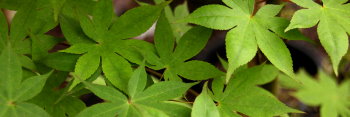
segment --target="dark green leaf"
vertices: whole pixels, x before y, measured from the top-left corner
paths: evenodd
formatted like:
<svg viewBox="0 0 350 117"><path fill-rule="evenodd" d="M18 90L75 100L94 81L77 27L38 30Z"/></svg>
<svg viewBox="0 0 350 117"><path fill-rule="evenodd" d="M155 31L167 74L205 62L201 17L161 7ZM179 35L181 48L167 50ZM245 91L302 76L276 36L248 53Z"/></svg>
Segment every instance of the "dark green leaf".
<svg viewBox="0 0 350 117"><path fill-rule="evenodd" d="M37 70L36 66L32 60L33 59L31 59L27 56L23 55L19 55L18 58L20 60L22 67L26 68L30 70L35 71Z"/></svg>
<svg viewBox="0 0 350 117"><path fill-rule="evenodd" d="M3 13L1 11L0 13L0 50L1 52L4 47L5 47L8 40L8 27L7 20Z"/></svg>
<svg viewBox="0 0 350 117"><path fill-rule="evenodd" d="M84 102L77 97L74 97L70 95L67 95L66 91L67 87L63 88L61 83L64 83L68 76L68 72L62 72L54 71L47 80L45 85L42 91L36 96L30 100L29 101L43 108L51 115L55 117L59 117L74 116L78 113L85 108L85 106Z"/></svg>
<svg viewBox="0 0 350 117"><path fill-rule="evenodd" d="M173 53L174 49L174 44L175 42L173 32L170 24L169 23L169 22L165 16L165 14L163 13L158 20L157 23L155 31L154 38L155 46L158 52L160 57L163 58L170 58L170 55Z"/></svg>
<svg viewBox="0 0 350 117"><path fill-rule="evenodd" d="M57 70L64 71L74 71L75 65L75 64L80 56L78 55L71 54L65 53L55 52L57 53L53 53L49 54L42 60L40 61L43 63L47 66L53 68Z"/></svg>
<svg viewBox="0 0 350 117"><path fill-rule="evenodd" d="M183 36L180 40L173 54L173 57L178 60L181 61L183 61L191 58L196 55L206 46L207 42L211 36L212 30L202 27L198 26L191 29L183 35Z"/></svg>
<svg viewBox="0 0 350 117"><path fill-rule="evenodd" d="M51 0L52 10L53 8L53 10L54 19L57 23L58 17L63 6L66 1L67 0Z"/></svg>
<svg viewBox="0 0 350 117"><path fill-rule="evenodd" d="M117 20L112 26L109 33L115 38L120 39L124 39L128 38L135 37L148 30L153 24L156 21L162 10L168 3L169 2L166 2L156 6L143 6L139 7L129 10L125 13L119 18ZM139 20L142 19L142 21Z"/></svg>
<svg viewBox="0 0 350 117"><path fill-rule="evenodd" d="M53 46L62 41L60 38L56 38L52 36L46 35L31 35L32 41L32 59L35 61L41 60L42 59L48 55L48 51L53 48Z"/></svg>
<svg viewBox="0 0 350 117"><path fill-rule="evenodd" d="M14 99L16 101L24 101L28 100L32 98L41 92L41 91L44 86L47 79L51 74L51 72L49 73L44 75L36 76L32 77L27 79L22 82L20 87L19 88L16 93L16 95Z"/></svg>

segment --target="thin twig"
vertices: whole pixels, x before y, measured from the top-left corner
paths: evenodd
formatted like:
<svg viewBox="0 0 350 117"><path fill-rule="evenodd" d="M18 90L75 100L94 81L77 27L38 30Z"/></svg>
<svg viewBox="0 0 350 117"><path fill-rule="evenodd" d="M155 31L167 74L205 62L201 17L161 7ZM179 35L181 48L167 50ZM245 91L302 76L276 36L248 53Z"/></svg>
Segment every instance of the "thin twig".
<svg viewBox="0 0 350 117"><path fill-rule="evenodd" d="M146 67L146 71L152 75L158 77L158 78L162 78L164 76L162 74L155 71L151 69L147 68Z"/></svg>

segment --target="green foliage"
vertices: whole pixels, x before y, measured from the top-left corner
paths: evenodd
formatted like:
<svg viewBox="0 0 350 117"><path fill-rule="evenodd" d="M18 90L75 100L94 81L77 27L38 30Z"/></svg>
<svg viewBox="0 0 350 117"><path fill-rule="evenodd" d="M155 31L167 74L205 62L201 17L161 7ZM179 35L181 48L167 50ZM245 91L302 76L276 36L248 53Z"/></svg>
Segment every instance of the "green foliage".
<svg viewBox="0 0 350 117"><path fill-rule="evenodd" d="M350 82L346 81L339 85L334 81L334 79L323 72L320 72L318 81L312 78L304 72L300 72L299 74L300 74L298 78L303 85L302 85L294 95L296 97L304 103L311 106L321 106L321 109L320 109L322 117L338 117L340 116L345 117L350 116L349 102L348 99L350 95L349 93L350 89L349 88Z"/></svg>
<svg viewBox="0 0 350 117"><path fill-rule="evenodd" d="M196 99L193 105L191 116L194 117L220 117L219 111L209 94L208 91L207 87L207 83L206 83L203 88L202 92Z"/></svg>
<svg viewBox="0 0 350 117"><path fill-rule="evenodd" d="M275 17L279 12L282 7L281 5L264 5L255 15L253 12L254 4L254 0L238 1L224 0L223 2L230 7L219 5L207 5L197 9L185 19L183 21L192 23L219 30L226 30L231 29L226 36L226 51L229 62L229 66L226 78L228 80L235 70L239 67L251 61L257 52L258 48L263 52L270 62L276 66L279 69L291 77L295 76L294 75L292 67L292 60L289 51L284 43L279 37L290 38L295 39L303 36L297 36L291 37L290 34L284 33L282 27L286 27L286 19ZM294 31L293 34L298 35L302 35ZM275 22L271 22L272 19ZM303 37L298 39L304 39Z"/></svg>
<svg viewBox="0 0 350 117"><path fill-rule="evenodd" d="M348 50L348 34L350 34L350 6L346 0L322 0L323 4L319 5L311 0L291 0L305 9L296 11L291 21L278 16L285 4L268 4L256 4L254 0L222 0L225 5L205 5L195 10L190 14L187 5L187 1L176 6L169 1L163 0L154 0L155 6L137 1L141 6L128 10L120 16L115 16L113 0L0 0L0 117L30 116L37 117L87 117L94 116L113 117L117 116L128 117L238 117L246 116L253 117L273 117L278 116L285 117L292 113L303 113L290 107L278 100L275 95L262 87L273 85L280 85L284 88L297 90L291 95L298 98L302 103L312 106L320 106L321 117L350 116L349 103L349 82L345 75L338 73L338 67L342 58ZM305 41L317 45L295 28L309 28L318 24L317 31L322 45L330 57L335 74L342 83L338 86L336 81L325 73L321 72L318 80L312 79L304 73L294 75L293 66L291 55L284 41L293 40ZM214 31L213 30L227 30L225 42L228 62L219 57L222 67L213 66L217 64L194 59L206 47ZM133 39L150 29L155 24L153 44L143 40ZM87 95L95 95L101 99L97 104L87 105L85 98ZM8 15L1 12L14 9L16 13L11 21L7 20ZM199 95L194 87L203 87ZM60 32L64 35L56 35L51 32Z"/></svg>
<svg viewBox="0 0 350 117"><path fill-rule="evenodd" d="M40 93L45 84L47 78L50 76L51 72L45 75L35 76L26 79L22 79L22 71L20 62L18 58L11 45L9 43L4 49L1 54L0 59L0 66L2 66L0 70L1 79L0 90L0 99L1 97L0 104L0 115L3 116L50 116L44 110L36 105L25 102Z"/></svg>
<svg viewBox="0 0 350 117"><path fill-rule="evenodd" d="M214 95L213 99L218 103L217 109L218 108L221 116L229 116L236 115L233 117L239 117L238 113L232 113L235 112L239 112L249 116L256 117L268 117L280 115L287 113L299 113L300 111L290 108L277 100L272 94L265 90L255 85L262 85L270 82L275 79L278 74L278 70L274 67L270 65L261 65L252 68L241 70L234 75L236 76L232 78L224 90L224 80L214 79L218 81L213 81L212 88Z"/></svg>
<svg viewBox="0 0 350 117"><path fill-rule="evenodd" d="M123 91L126 91L127 83L129 78L131 74L131 66L128 61L116 53L123 55L128 57L128 54L135 54L133 53L127 52L135 49L135 48L126 44L130 40L121 40L124 39L134 37L140 34L148 29L158 17L161 10L167 3L161 4L157 6L144 6L133 9L127 12L119 18L114 22L112 24L112 19L113 13L111 1L106 0L102 0L97 2L97 3L92 14L92 19L85 15L80 15L79 13L80 24L84 33L91 39L96 42L91 43L87 43L75 44L71 47L67 49L62 51L63 52L75 54L83 54L77 61L75 68L76 75L84 80L91 76L102 63L102 68L107 78L113 85L117 87ZM75 78L70 88L72 88L80 82ZM110 9L109 11L98 11L102 8L106 7ZM143 17L147 17L143 22L136 21ZM130 60L134 62L139 63L140 60L136 61ZM124 30L126 29L134 30L132 31ZM143 14L141 15L132 15L134 14ZM138 25L133 23L138 22Z"/></svg>
<svg viewBox="0 0 350 117"><path fill-rule="evenodd" d="M184 62L199 53L201 49L205 46L209 38L212 31L203 27L199 27L199 26L191 28L190 30L183 35L177 44L176 48L174 48L175 42L174 38L171 31L169 23L167 19L164 14L158 20L155 32L155 43L156 53L148 52L144 55L147 60L151 65L150 67L154 69L165 69L164 78L168 80L180 80L179 75L187 79L194 80L204 80L210 78L216 77L222 75L222 72L217 69L210 64L205 62L195 60Z"/></svg>
<svg viewBox="0 0 350 117"><path fill-rule="evenodd" d="M79 117L94 116L102 116L113 117L117 115L120 116L130 117L147 116L157 116L161 117L166 116L178 116L185 113L189 111L188 107L184 106L180 103L170 100L181 96L188 89L194 84L192 83L184 83L177 81L168 81L164 82L156 83L146 88L147 75L145 73L144 67L142 66L135 70L129 82L133 81L133 83L129 83L127 95L125 95L121 92L114 88L107 86L97 85L84 82L87 87L98 96L107 101L104 103L100 103L86 109L77 115Z"/></svg>
<svg viewBox="0 0 350 117"><path fill-rule="evenodd" d="M182 35L186 32L192 27L186 23L180 23L176 21L184 18L189 15L189 11L187 7L187 3L186 1L182 4L177 5L173 10L170 6L167 6L165 7L163 12L164 12L166 18L169 20L170 24L172 30L171 31L175 37L177 42L178 42ZM164 0L155 0L153 1L157 4L159 4L166 1ZM143 5L147 5L147 3L144 3L137 0L135 0L138 4Z"/></svg>
<svg viewBox="0 0 350 117"><path fill-rule="evenodd" d="M43 108L51 115L55 117L65 117L66 115L70 116L74 116L85 108L85 104L80 100L76 98L75 97L74 95L66 93L67 88L63 88L62 89L61 84L65 81L68 74L67 72L54 72L48 79L41 93L40 93L32 99L29 101Z"/></svg>
<svg viewBox="0 0 350 117"><path fill-rule="evenodd" d="M287 31L291 29L298 28L309 28L318 24L317 31L320 41L323 46L330 57L333 67L335 74L338 75L338 66L342 58L346 53L348 49L348 38L347 34L350 34L350 24L349 19L350 15L349 8L350 10L349 4L344 4L348 1L344 0L333 0L335 1L327 0L323 0L323 6L319 5L311 0L291 0L301 6L305 8L296 12L293 17L290 24L286 30ZM303 20L303 19L307 18L307 21Z"/></svg>

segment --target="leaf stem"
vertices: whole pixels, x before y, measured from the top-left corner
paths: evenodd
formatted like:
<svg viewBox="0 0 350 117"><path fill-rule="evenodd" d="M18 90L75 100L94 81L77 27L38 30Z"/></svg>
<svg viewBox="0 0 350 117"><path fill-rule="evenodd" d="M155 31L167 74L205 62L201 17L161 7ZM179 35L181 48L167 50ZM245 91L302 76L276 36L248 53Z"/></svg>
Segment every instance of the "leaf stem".
<svg viewBox="0 0 350 117"><path fill-rule="evenodd" d="M158 78L162 78L164 76L162 74L155 71L151 69L146 67L146 71L152 75L158 77Z"/></svg>

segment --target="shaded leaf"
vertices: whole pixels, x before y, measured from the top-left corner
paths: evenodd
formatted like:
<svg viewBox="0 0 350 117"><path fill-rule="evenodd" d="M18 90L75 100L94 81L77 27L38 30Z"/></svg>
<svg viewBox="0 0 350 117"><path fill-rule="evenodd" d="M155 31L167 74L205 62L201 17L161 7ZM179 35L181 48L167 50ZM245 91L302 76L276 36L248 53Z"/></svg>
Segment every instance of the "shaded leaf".
<svg viewBox="0 0 350 117"><path fill-rule="evenodd" d="M169 2L166 2L156 6L143 6L139 7L129 10L117 19L117 20L112 26L110 30L110 35L112 35L114 39L115 38L120 39L124 39L128 38L135 37L146 31L150 28L160 15L161 11ZM142 22L138 21L143 18Z"/></svg>
<svg viewBox="0 0 350 117"><path fill-rule="evenodd" d="M36 76L29 78L23 81L20 86L19 89L17 89L16 95L14 99L14 100L19 101L24 101L28 100L32 98L41 92L41 91L44 86L47 79L51 74L53 72L51 72L44 75Z"/></svg>
<svg viewBox="0 0 350 117"><path fill-rule="evenodd" d="M205 46L211 35L212 31L212 30L202 27L201 27L198 26L191 29L182 36L177 46L174 51L173 56L176 59L180 61L183 61L191 58L199 53Z"/></svg>

